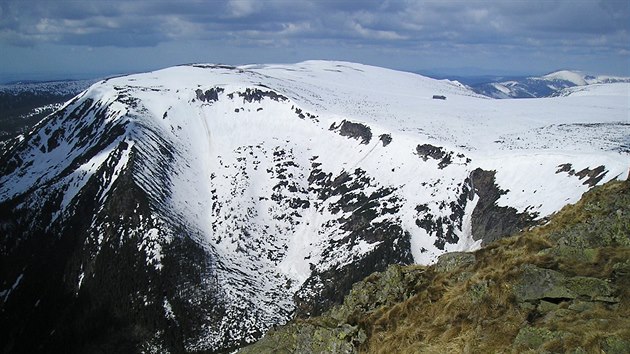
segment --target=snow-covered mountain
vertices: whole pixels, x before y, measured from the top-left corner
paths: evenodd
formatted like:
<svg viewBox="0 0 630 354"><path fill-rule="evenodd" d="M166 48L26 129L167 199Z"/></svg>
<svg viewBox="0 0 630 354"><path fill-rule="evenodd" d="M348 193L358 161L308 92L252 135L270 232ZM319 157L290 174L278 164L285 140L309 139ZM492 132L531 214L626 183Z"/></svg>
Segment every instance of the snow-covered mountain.
<svg viewBox="0 0 630 354"><path fill-rule="evenodd" d="M480 94L495 98L537 98L564 95L564 90L573 87L599 84L620 83L626 83L630 82L630 78L624 77L602 76L604 75L594 76L578 71L561 70L539 77L531 77L517 78L500 81L472 85L471 89Z"/></svg>
<svg viewBox="0 0 630 354"><path fill-rule="evenodd" d="M190 65L99 81L38 124L31 132L4 145L0 158L0 222L1 228L0 323L5 351L45 351L62 346L82 353L104 348L145 352L226 351L257 339L270 328L295 316L317 315L342 299L354 282L393 263L432 263L443 252L475 249L492 240L541 221L595 185L616 178L626 178L630 164L628 84L601 85L563 97L540 100L490 100L471 91L458 83L347 62L310 61L292 65Z"/></svg>

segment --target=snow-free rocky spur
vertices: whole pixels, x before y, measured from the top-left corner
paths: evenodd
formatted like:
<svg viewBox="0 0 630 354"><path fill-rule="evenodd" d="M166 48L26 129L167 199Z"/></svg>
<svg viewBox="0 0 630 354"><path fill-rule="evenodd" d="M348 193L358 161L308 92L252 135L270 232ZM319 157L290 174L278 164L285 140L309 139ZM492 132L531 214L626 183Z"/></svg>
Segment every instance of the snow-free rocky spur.
<svg viewBox="0 0 630 354"><path fill-rule="evenodd" d="M590 85L555 98L520 100L496 100L478 95L457 82L440 81L413 74L345 62L310 61L292 65L190 65L99 81L42 121L27 134L6 142L0 156L0 327L3 352L51 352L63 347L65 352L223 352L258 340L271 328L293 318L315 316L342 302L354 283L393 264L431 264L444 252L473 250L520 229L539 224L597 184L628 177L630 145L628 82Z"/></svg>

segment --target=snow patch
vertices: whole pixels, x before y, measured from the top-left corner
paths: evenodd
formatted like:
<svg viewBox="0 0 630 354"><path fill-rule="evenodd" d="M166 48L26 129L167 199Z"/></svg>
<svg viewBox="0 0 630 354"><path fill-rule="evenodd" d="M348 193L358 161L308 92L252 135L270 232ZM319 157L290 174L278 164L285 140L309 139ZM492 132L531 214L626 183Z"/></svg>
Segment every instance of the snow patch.
<svg viewBox="0 0 630 354"><path fill-rule="evenodd" d="M0 297L4 297L3 301L6 303L10 295L19 285L23 278L24 274L22 272L16 279L12 286L6 290L0 291Z"/></svg>

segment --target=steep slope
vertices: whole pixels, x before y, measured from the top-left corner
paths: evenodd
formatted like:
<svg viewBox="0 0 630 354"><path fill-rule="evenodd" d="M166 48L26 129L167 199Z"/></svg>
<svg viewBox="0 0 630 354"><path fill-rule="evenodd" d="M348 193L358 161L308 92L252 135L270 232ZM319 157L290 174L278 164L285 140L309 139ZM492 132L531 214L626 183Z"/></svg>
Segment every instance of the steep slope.
<svg viewBox="0 0 630 354"><path fill-rule="evenodd" d="M256 65L237 67L210 65L184 66L101 81L40 122L29 134L10 141L0 154L0 223L3 231L0 276L2 348L6 352L50 351L62 345L70 352L87 352L101 349L157 352L227 351L258 339L271 327L295 317L317 315L342 301L355 282L392 264L431 263L446 251L470 250L542 220L596 185L628 174L628 104L622 87L610 95L582 95L531 101L495 101L482 98L456 83L352 63L312 61L293 65ZM445 95L448 100L432 100L434 94Z"/></svg>
<svg viewBox="0 0 630 354"><path fill-rule="evenodd" d="M319 353L323 352L346 353L362 352L375 353L516 352L587 352L628 353L630 345L630 181L614 181L587 193L577 204L563 209L544 226L496 242L474 253L449 253L442 255L436 264L430 267L393 265L384 272L373 274L355 285L343 303L319 317L298 321L276 329L254 345L243 349L239 353Z"/></svg>
<svg viewBox="0 0 630 354"><path fill-rule="evenodd" d="M539 77L531 77L517 78L503 81L475 84L470 87L479 94L499 99L508 98L534 98L549 97L561 95L563 90L575 87L581 87L591 85L615 83L626 83L630 82L630 78L625 77L597 76L588 75L582 72L566 70L561 70Z"/></svg>

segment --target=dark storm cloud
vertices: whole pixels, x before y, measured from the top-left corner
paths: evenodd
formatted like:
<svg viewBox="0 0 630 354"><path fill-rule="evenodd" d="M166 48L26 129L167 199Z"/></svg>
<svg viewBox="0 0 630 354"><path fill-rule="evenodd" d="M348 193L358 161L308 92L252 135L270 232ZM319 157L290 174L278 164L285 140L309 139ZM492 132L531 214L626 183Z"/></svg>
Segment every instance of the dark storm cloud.
<svg viewBox="0 0 630 354"><path fill-rule="evenodd" d="M546 68L542 70L570 67L612 68L617 72L630 72L627 58L630 54L630 1L624 0L270 0L0 0L0 50L8 54L3 57L0 53L0 65L6 69L28 67L28 55L35 62L39 51L57 55L59 67L72 68L72 63L86 64L74 55L83 51L82 55L99 59L97 52L109 54L113 48L119 54L118 65L110 58L106 64L95 61L93 65L127 68L128 58L136 58L142 53L144 61L153 61L152 67L192 61L220 60L235 63L267 61L283 62L316 58L349 60L404 69L435 65L501 67Z"/></svg>
<svg viewBox="0 0 630 354"><path fill-rule="evenodd" d="M152 46L165 41L184 39L237 39L241 40L326 39L348 40L353 43L410 46L436 41L448 41L454 44L472 44L557 45L560 38L565 45L590 45L589 41L620 47L628 38L629 9L627 0L596 1L584 0L546 1L338 1L237 0L215 1L170 1L148 0L124 1L4 0L1 7L0 20L0 40L16 44L29 45L46 42L95 46Z"/></svg>

